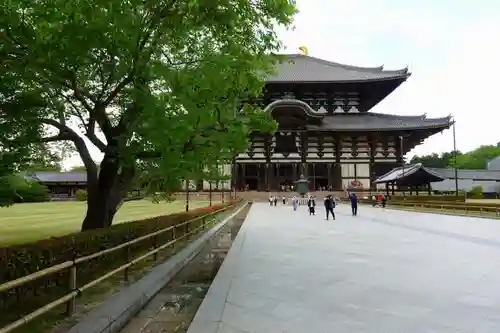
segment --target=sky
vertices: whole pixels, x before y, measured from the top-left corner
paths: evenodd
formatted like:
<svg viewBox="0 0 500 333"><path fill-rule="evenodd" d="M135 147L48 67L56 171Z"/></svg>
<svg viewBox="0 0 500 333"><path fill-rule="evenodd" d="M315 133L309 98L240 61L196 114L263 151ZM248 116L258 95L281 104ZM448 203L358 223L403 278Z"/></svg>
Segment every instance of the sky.
<svg viewBox="0 0 500 333"><path fill-rule="evenodd" d="M285 53L299 53L298 47L306 45L310 56L357 66L374 66L383 65L387 69L399 69L408 66L412 76L383 101L373 108L371 112L407 115L427 114L427 117L441 117L452 114L456 122L457 149L467 151L484 144L496 144L500 139L500 111L495 102L500 88L500 0L459 1L445 0L332 0L297 0L299 12L295 18L294 29L289 31L279 30L279 35L285 46ZM436 134L410 152L408 156L442 152L453 150L453 140L451 130L447 130L440 134ZM65 168L81 164L79 157L75 156L64 162ZM92 156L99 161L101 154L92 146Z"/></svg>

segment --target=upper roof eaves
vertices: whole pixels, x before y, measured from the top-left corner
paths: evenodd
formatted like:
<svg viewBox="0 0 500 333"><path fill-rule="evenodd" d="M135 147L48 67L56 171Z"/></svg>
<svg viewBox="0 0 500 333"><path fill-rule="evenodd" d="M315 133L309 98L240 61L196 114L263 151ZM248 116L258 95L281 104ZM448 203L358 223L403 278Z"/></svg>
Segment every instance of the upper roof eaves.
<svg viewBox="0 0 500 333"><path fill-rule="evenodd" d="M361 67L342 64L304 55L296 54L280 55L286 58L283 61L277 64L275 73L269 77L266 81L270 83L275 82L350 82L377 81L395 79L405 79L411 75L407 68L396 70L384 70L383 66L375 67Z"/></svg>
<svg viewBox="0 0 500 333"><path fill-rule="evenodd" d="M28 179L39 181L43 183L63 183L67 182L71 183L86 182L87 180L87 176L86 172L81 172L75 171L71 172L59 172L43 171L39 171L41 172L36 172L27 176Z"/></svg>

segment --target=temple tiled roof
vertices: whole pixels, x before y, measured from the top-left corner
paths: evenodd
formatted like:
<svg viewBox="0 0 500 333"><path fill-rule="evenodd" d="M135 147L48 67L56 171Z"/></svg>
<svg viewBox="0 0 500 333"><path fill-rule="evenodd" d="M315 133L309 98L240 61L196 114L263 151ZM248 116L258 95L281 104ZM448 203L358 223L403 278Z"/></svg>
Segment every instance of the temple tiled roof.
<svg viewBox="0 0 500 333"><path fill-rule="evenodd" d="M457 171L458 179L465 179L479 181L491 180L496 181L500 181L500 171L492 170L481 169L473 170L464 170L458 169ZM452 168L428 168L442 175L446 178L455 179L455 170Z"/></svg>
<svg viewBox="0 0 500 333"><path fill-rule="evenodd" d="M437 182L445 180L447 178L429 168L424 167L421 163L411 165L407 165L400 167L394 169L383 175L375 180L374 183L383 183L402 182L408 181L412 183L416 183Z"/></svg>
<svg viewBox="0 0 500 333"><path fill-rule="evenodd" d="M452 123L451 117L435 118L428 118L424 115L420 116L402 116L377 113L336 113L325 115L321 125L307 125L310 130L339 131L354 131L377 130L381 131L386 130L403 130L448 128Z"/></svg>
<svg viewBox="0 0 500 333"><path fill-rule="evenodd" d="M87 181L87 176L86 172L61 172L39 171L41 172L36 172L27 176L26 178L38 181L42 183L83 183Z"/></svg>
<svg viewBox="0 0 500 333"><path fill-rule="evenodd" d="M372 81L395 79L405 79L411 75L406 68L398 70L384 70L383 66L375 67L357 67L324 60L308 56L296 54L283 55L288 59L277 65L275 74L268 78L266 82L349 82Z"/></svg>
<svg viewBox="0 0 500 333"><path fill-rule="evenodd" d="M488 170L495 170L500 172L500 156L496 157L488 162L487 167Z"/></svg>

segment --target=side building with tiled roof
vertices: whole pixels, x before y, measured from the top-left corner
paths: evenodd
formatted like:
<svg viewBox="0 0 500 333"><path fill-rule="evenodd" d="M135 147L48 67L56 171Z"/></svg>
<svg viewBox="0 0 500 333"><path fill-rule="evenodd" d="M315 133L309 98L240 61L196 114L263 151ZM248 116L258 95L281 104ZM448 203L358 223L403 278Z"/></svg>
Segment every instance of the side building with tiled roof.
<svg viewBox="0 0 500 333"><path fill-rule="evenodd" d="M429 118L424 115L404 116L370 112L372 108L385 98L410 77L409 69L387 70L382 67L360 67L342 64L300 54L283 55L284 59L277 67L274 74L269 77L261 96L252 102L271 114L278 124L278 129L274 136L254 132L248 151L237 156L231 170L233 186L239 189L274 191L290 187L302 175L309 180L310 190L322 188L343 189L347 187L375 188L374 180L396 167L402 165L404 155L428 137L449 128L453 121L451 117Z"/></svg>
<svg viewBox="0 0 500 333"><path fill-rule="evenodd" d="M41 171L31 173L25 176L27 179L39 182L47 187L52 197L71 198L75 196L75 194L78 189L85 189L87 184L87 176L86 172L75 171L65 172Z"/></svg>
<svg viewBox="0 0 500 333"><path fill-rule="evenodd" d="M481 186L483 190L483 193L492 194L496 194L500 193L500 170L494 170L490 169L490 165L488 165L488 169L479 170L464 170L458 169L456 172L458 181L455 183L455 170L450 168L428 168L441 175L446 179L444 181L432 183L431 187L433 191L444 192L455 192L458 185L458 190L468 192L473 188L477 186Z"/></svg>

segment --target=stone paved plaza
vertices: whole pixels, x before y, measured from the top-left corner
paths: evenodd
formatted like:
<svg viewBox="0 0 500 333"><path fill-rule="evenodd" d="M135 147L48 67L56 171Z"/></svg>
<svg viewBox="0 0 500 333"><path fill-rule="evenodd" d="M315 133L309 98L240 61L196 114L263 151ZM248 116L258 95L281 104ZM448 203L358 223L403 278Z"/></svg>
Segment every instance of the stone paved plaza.
<svg viewBox="0 0 500 333"><path fill-rule="evenodd" d="M321 202L316 216L310 217L303 206L296 213L289 207L271 207L263 203L254 204L229 254L187 333L280 333L355 333L360 332L391 333L500 332L500 221L467 217L458 217L390 210L361 206L358 217L350 217L348 205L344 204L337 206L337 221L325 221Z"/></svg>

